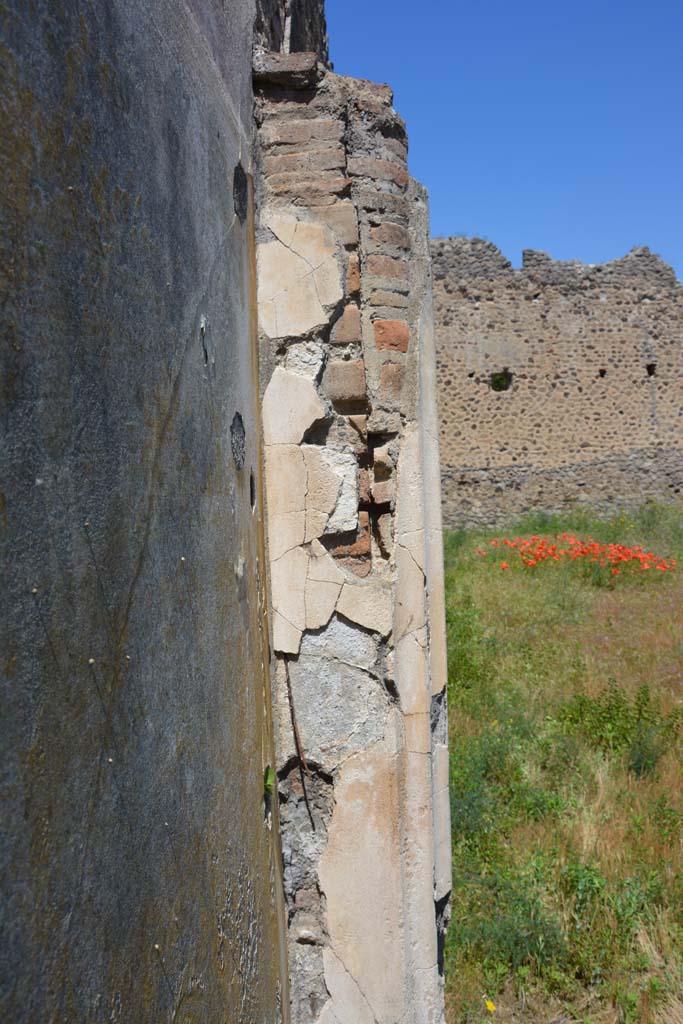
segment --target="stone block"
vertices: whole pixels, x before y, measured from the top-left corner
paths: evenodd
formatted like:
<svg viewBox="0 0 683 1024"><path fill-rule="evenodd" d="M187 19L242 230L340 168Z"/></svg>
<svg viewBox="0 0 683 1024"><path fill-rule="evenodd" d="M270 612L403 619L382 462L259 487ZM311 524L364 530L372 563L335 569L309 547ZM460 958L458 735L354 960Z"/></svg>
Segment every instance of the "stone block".
<svg viewBox="0 0 683 1024"><path fill-rule="evenodd" d="M309 52L297 52L288 54L278 53L258 49L254 52L252 68L254 84L265 86L279 86L292 89L306 89L314 87L318 79L318 59L317 54Z"/></svg>
<svg viewBox="0 0 683 1024"><path fill-rule="evenodd" d="M311 144L317 145L322 142L340 142L344 132L344 121L332 118L321 118L308 120L275 120L265 123L260 130L259 138L264 148L279 147L307 147Z"/></svg>
<svg viewBox="0 0 683 1024"><path fill-rule="evenodd" d="M378 349L406 352L409 344L409 326L407 322L402 320L375 320L373 325L375 344Z"/></svg>
<svg viewBox="0 0 683 1024"><path fill-rule="evenodd" d="M334 325L331 334L331 342L334 344L344 344L360 342L362 337L361 332L361 327L360 310L356 305L350 304L345 307L343 314Z"/></svg>
<svg viewBox="0 0 683 1024"><path fill-rule="evenodd" d="M333 360L329 363L325 372L323 382L324 390L330 400L336 403L352 403L366 400L365 364L361 358L354 360Z"/></svg>

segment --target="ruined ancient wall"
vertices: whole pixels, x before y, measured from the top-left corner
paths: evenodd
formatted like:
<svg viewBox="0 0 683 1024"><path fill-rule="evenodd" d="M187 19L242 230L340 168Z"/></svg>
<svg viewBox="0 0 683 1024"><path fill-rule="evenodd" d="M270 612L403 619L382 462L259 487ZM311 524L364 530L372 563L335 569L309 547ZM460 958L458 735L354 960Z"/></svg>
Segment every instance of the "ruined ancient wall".
<svg viewBox="0 0 683 1024"><path fill-rule="evenodd" d="M443 590L428 229L425 194L406 173L406 134L387 87L332 75L314 59L260 53L255 63L260 177L258 199L258 280L278 779L287 907L292 1018L299 1024L415 1024L442 1020L440 949L450 886L450 843L448 815Z"/></svg>
<svg viewBox="0 0 683 1024"><path fill-rule="evenodd" d="M286 973L279 930L280 860L272 817L264 803L264 770L272 761L268 715L267 638L260 520L262 513L250 182L252 125L251 52L253 4L242 0L110 0L106 3L38 1L2 4L0 279L2 316L0 542L2 549L2 908L0 1020L15 1023L274 1022L287 1015Z"/></svg>
<svg viewBox="0 0 683 1024"><path fill-rule="evenodd" d="M623 258L597 266L556 262L542 253L525 251L522 270L515 270L495 246L481 239L454 238L433 240L434 277L444 513L448 524L493 522L534 509L556 511L577 502L602 510L679 496L683 487L683 287L669 267L647 249L635 249Z"/></svg>

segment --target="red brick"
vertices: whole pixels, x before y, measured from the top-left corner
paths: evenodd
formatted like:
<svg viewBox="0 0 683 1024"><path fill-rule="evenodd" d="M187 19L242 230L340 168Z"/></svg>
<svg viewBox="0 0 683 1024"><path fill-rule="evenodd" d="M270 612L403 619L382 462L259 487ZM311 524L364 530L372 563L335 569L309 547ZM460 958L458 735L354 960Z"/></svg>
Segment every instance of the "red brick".
<svg viewBox="0 0 683 1024"><path fill-rule="evenodd" d="M335 558L357 557L371 554L371 539L369 517L368 511L358 511L359 528L357 538L350 544L342 544L336 545L330 548L330 554Z"/></svg>
<svg viewBox="0 0 683 1024"><path fill-rule="evenodd" d="M409 344L409 327L406 321L400 320L375 320L374 325L375 344L378 349L406 352Z"/></svg>

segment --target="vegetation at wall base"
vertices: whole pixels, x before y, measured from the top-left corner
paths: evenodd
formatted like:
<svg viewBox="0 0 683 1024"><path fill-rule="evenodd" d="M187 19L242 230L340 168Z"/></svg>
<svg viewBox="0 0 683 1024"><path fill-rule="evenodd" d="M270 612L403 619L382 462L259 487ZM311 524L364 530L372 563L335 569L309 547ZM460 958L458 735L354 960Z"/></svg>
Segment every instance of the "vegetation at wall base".
<svg viewBox="0 0 683 1024"><path fill-rule="evenodd" d="M446 534L447 595L454 892L446 952L447 1011L449 1024L476 1024L490 1020L544 1024L683 1024L683 562L683 507L648 505L637 512L597 521L580 511L561 517L532 516L502 532L471 530ZM560 535L572 535L582 546L624 558L621 563L590 561L592 555L536 559L503 542L534 538L546 551ZM646 571L642 556L651 566L666 565L666 571Z"/></svg>

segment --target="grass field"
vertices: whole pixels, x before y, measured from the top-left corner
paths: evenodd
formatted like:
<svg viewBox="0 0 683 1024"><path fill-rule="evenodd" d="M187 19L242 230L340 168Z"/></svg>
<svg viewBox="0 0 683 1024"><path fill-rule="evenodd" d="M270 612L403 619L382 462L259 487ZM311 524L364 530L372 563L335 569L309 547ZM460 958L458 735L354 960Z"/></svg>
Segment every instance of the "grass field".
<svg viewBox="0 0 683 1024"><path fill-rule="evenodd" d="M449 533L446 545L454 892L446 952L447 1008L449 1024L478 1024L482 1022L683 1024L683 508L646 507L637 513L597 522L579 514L552 519L536 517L502 530ZM503 538L559 535L567 531L599 541L635 545L681 563L674 571L644 571L639 563L602 566L589 557L524 564L517 549L503 545Z"/></svg>

